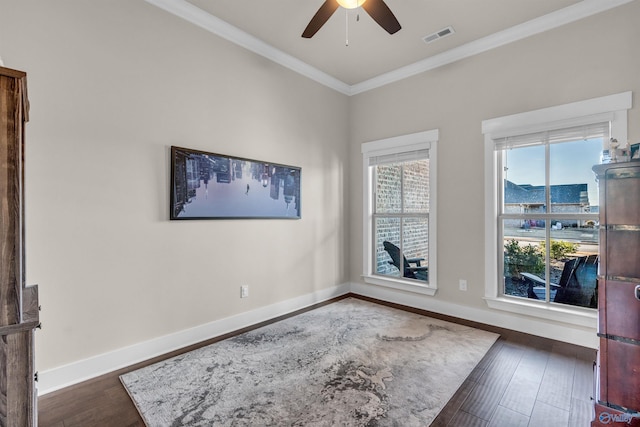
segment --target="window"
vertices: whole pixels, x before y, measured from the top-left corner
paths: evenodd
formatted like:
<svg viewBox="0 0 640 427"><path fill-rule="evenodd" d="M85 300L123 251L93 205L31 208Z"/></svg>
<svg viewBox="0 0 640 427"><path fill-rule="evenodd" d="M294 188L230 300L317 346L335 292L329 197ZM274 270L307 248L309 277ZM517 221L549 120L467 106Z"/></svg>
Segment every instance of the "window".
<svg viewBox="0 0 640 427"><path fill-rule="evenodd" d="M436 290L435 235L436 210L435 206L436 150L438 131L429 131L362 144L364 179L364 216L363 275L366 282L425 294L434 295Z"/></svg>
<svg viewBox="0 0 640 427"><path fill-rule="evenodd" d="M592 125L494 140L499 174L498 241L503 243L503 253L498 258L500 277L500 292L505 295L549 303L565 304L590 308L597 308L596 284L598 251L598 190L591 167L599 163L603 147L609 139L609 122L603 122Z"/></svg>
<svg viewBox="0 0 640 427"><path fill-rule="evenodd" d="M486 240L485 247L486 280L485 297L490 307L548 318L585 326L595 326L597 299L597 280L599 195L592 166L599 163L611 137L626 142L626 111L631 105L631 92L484 121L483 130L485 137Z"/></svg>

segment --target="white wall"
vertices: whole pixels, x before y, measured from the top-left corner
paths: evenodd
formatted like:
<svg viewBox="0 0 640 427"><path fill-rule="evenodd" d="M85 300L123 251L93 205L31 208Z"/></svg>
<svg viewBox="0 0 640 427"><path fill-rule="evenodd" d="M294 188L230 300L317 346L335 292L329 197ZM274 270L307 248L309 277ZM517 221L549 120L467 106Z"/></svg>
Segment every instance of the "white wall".
<svg viewBox="0 0 640 427"><path fill-rule="evenodd" d="M636 44L640 37L640 2L636 1L601 14L502 47L357 96L352 98L351 182L351 278L355 289L367 294L415 306L510 328L594 346L597 340L594 328L573 328L488 309L484 301L484 169L482 120L628 91L640 93L640 58ZM435 297L418 296L364 285L360 277L362 270L362 199L355 196L362 193L361 143L431 129L439 129L438 160L438 291ZM633 142L640 142L640 109L635 105L629 113L629 136ZM458 279L467 279L469 291L458 290Z"/></svg>
<svg viewBox="0 0 640 427"><path fill-rule="evenodd" d="M26 170L27 281L40 285L42 331L37 332L36 368L44 373L132 345L289 300L335 288L348 282L347 187L348 98L215 36L142 1L119 0L101 1L63 0L54 2L1 0L0 5L0 53L6 66L27 71L32 117L27 129ZM174 145L302 167L302 220L169 221L169 147ZM250 298L240 300L240 284L250 285Z"/></svg>

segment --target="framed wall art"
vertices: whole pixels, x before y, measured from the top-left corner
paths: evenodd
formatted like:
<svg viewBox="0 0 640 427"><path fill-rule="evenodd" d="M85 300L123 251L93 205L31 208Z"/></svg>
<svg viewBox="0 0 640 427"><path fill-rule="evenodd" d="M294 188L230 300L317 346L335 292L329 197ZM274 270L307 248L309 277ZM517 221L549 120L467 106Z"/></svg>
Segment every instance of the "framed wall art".
<svg viewBox="0 0 640 427"><path fill-rule="evenodd" d="M204 219L256 219L260 218L289 219L301 219L301 168L292 166L225 155L172 146L171 157L170 220Z"/></svg>

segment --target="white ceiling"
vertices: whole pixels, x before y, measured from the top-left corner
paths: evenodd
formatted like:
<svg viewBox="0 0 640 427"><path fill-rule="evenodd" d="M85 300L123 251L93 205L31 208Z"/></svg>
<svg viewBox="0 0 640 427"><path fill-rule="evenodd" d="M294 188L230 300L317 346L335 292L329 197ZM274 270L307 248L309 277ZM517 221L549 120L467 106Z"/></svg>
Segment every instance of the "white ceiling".
<svg viewBox="0 0 640 427"><path fill-rule="evenodd" d="M300 34L325 0L145 0L182 18L346 94L354 94L434 68L504 44L584 18L634 0L384 0L403 27L395 35L390 35L374 22L362 8L348 11L340 7L312 39L303 39ZM430 44L423 42L424 36L452 25L456 33Z"/></svg>

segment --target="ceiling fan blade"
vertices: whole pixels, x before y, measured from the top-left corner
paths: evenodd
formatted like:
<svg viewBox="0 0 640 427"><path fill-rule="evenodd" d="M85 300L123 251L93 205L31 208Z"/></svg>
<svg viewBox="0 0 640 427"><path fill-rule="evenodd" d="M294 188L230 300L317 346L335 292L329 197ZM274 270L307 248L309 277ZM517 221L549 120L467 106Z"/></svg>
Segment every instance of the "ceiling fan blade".
<svg viewBox="0 0 640 427"><path fill-rule="evenodd" d="M340 6L336 0L326 0L313 17L304 31L302 35L303 38L310 38L322 27L338 8Z"/></svg>
<svg viewBox="0 0 640 427"><path fill-rule="evenodd" d="M371 17L384 29L390 34L394 34L401 29L401 26L391 10L389 8L383 0L367 0L362 6Z"/></svg>

